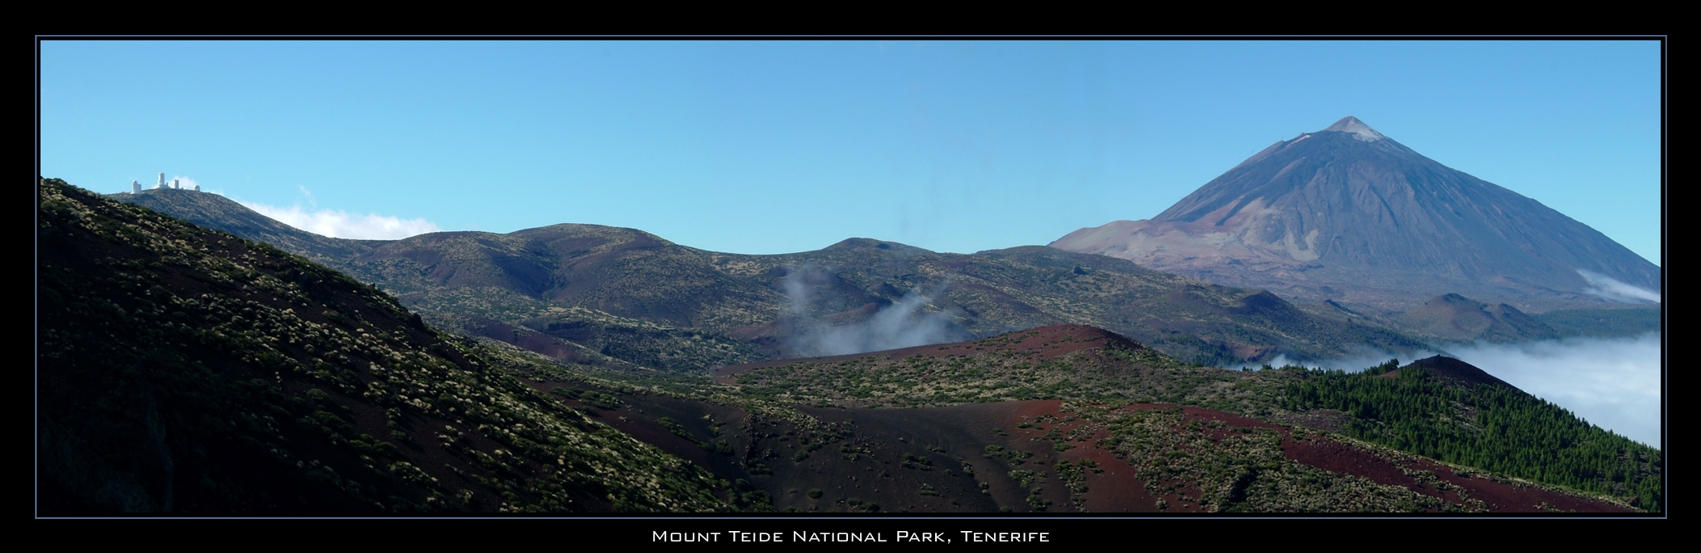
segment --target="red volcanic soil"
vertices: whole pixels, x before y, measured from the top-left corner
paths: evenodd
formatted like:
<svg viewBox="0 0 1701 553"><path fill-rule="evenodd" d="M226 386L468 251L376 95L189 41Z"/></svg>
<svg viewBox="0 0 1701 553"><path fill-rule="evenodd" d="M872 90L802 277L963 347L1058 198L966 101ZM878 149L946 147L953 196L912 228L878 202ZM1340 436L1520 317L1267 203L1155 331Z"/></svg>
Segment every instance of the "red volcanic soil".
<svg viewBox="0 0 1701 553"><path fill-rule="evenodd" d="M1095 444L1109 435L1102 429L1087 429L1062 453L1055 450L1051 436L1068 436L1087 422L1064 412L1056 399L909 409L822 409L809 411L822 419L852 421L861 436L890 444L938 444L953 452L982 452L990 444L1031 454L1022 465L1012 466L999 459L976 455L964 457L974 467L976 478L988 482L989 494L999 505L1017 511L1031 510L1026 501L1027 491L1007 476L1010 470L1048 471L1040 496L1053 502L1048 511L1129 512L1158 512L1157 499L1164 499L1166 512L1187 512L1204 510L1196 501L1201 491L1194 482L1156 481L1155 489L1177 489L1160 497L1148 490L1147 483L1135 478L1132 465ZM1383 453L1320 434L1306 432L1298 437L1287 427L1233 413L1194 407L1181 407L1184 416L1176 431L1193 421L1222 422L1222 426L1205 425L1203 430L1219 440L1244 428L1262 428L1279 432L1285 458L1331 472L1367 478L1379 484L1399 486L1453 503L1494 512L1637 512L1631 508L1505 480L1466 475L1434 461L1396 453ZM1060 461L1078 462L1092 459L1101 471L1085 473L1086 492L1073 499L1053 467ZM1174 405L1133 404L1123 408L1132 410L1175 409ZM1421 471L1431 473L1443 484L1432 485L1420 480Z"/></svg>
<svg viewBox="0 0 1701 553"><path fill-rule="evenodd" d="M1401 459L1392 460L1368 450L1315 434L1311 439L1297 439L1285 435L1282 444L1285 457L1332 472L1365 477L1379 484L1402 486L1424 495L1440 498L1461 505L1469 499L1482 502L1481 507L1493 512L1639 512L1632 508L1549 490L1510 480L1463 475L1451 467L1427 459L1398 455ZM1441 481L1457 489L1441 490L1402 471L1401 466L1408 470L1431 472ZM1463 489L1465 496L1461 497L1458 489Z"/></svg>
<svg viewBox="0 0 1701 553"><path fill-rule="evenodd" d="M1020 428L1021 423L1062 417L1058 400L1037 400L905 409L805 409L814 417L855 428L856 437L851 441L860 446L872 445L868 459L861 462L883 468L872 471L839 458L831 461L842 474L871 473L889 475L887 488L899 493L889 494L874 491L876 486L847 487L829 482L823 486L830 493L859 493L862 500L879 502L890 510L929 511L1038 511L1028 500L1031 494L1051 503L1043 510L1051 512L1127 512L1156 511L1155 499L1133 475L1134 468L1105 450L1091 446L1102 434L1064 452L1058 452L1039 426ZM1054 468L1059 460L1077 463L1085 458L1095 460L1102 472L1085 474L1086 493L1076 501ZM934 457L932 471L886 470L896 458L901 468L902 453ZM913 493L924 482L933 487L947 501L927 501ZM1010 473L1023 470L1046 474L1024 486ZM1020 462L988 453L990 446L1019 458ZM959 477L942 478L942 468L953 468ZM961 465L971 466L972 475L962 474ZM984 493L977 487L984 481Z"/></svg>
<svg viewBox="0 0 1701 553"><path fill-rule="evenodd" d="M1139 480L1134 466L1097 445L1109 432L1063 409L1058 400L1015 401L925 408L879 409L799 408L820 422L809 428L752 415L731 407L658 395L620 394L622 407L599 412L602 421L706 469L729 482L741 480L768 494L776 510L804 512L1148 512L1193 512L1205 510L1198 482ZM1501 512L1636 512L1630 508L1496 478L1486 478L1413 456L1376 450L1313 431L1296 429L1232 413L1183 406L1176 432L1205 432L1219 439L1246 429L1267 429L1279 433L1285 458L1330 472L1367 478L1379 484L1399 486L1474 510ZM1011 349L1056 342L1036 338L1070 336L1089 339L1103 337L1082 327L1050 327L1059 331L1011 339ZM1072 493L1057 467L1060 461L1075 465L1091 459L1098 469L1081 472L1086 491ZM974 352L972 342L911 350ZM1174 405L1130 404L1126 410L1177 409Z"/></svg>
<svg viewBox="0 0 1701 553"><path fill-rule="evenodd" d="M1138 342L1107 330L1085 325L1053 325L1008 333L988 338L962 342L921 346L857 354L809 358L786 359L719 367L712 371L716 380L725 383L731 382L729 376L753 369L783 366L796 363L826 363L861 359L873 356L880 356L887 360L897 360L917 356L971 356L999 352L1007 352L1047 359L1079 351L1102 348L1142 349L1146 347Z"/></svg>

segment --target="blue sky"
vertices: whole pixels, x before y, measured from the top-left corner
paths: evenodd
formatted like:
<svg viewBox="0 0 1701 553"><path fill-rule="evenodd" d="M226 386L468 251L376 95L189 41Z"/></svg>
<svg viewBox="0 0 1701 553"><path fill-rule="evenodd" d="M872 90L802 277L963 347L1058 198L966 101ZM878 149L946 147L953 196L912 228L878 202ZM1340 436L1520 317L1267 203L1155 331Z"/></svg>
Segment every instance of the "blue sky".
<svg viewBox="0 0 1701 553"><path fill-rule="evenodd" d="M1349 114L1436 161L1521 193L1595 228L1653 262L1661 263L1661 72L1658 41L62 41L48 40L40 48L40 172L100 192L120 192L163 171L246 203L294 213L342 233L367 233L386 220L401 228L506 232L564 222L630 226L691 247L742 254L815 250L851 236L893 240L937 251L967 252L1049 242L1078 228L1152 216L1270 143L1318 130Z"/></svg>

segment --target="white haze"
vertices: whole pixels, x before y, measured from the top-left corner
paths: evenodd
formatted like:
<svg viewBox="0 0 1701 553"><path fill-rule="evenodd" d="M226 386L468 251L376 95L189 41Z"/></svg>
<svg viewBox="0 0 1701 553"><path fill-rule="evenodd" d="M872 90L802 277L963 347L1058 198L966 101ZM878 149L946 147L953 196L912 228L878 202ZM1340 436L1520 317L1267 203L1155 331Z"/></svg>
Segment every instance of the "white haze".
<svg viewBox="0 0 1701 553"><path fill-rule="evenodd" d="M258 203L240 202L245 206L261 214L298 229L330 237L356 239L371 239L394 240L442 230L438 226L422 218L409 219L373 214L359 215L331 209L307 211L298 205L285 208L280 208Z"/></svg>
<svg viewBox="0 0 1701 553"><path fill-rule="evenodd" d="M793 271L782 284L789 301L788 314L793 320L792 347L795 352L809 356L843 355L925 345L952 341L952 323L949 314L942 312L924 312L923 308L931 302L932 296L913 289L897 301L880 309L865 321L835 326L811 315L811 300L806 282L811 273L827 276L816 269L805 268Z"/></svg>
<svg viewBox="0 0 1701 553"><path fill-rule="evenodd" d="M1448 348L1447 355L1464 361L1524 391L1565 408L1586 421L1636 441L1661 448L1661 371L1662 343L1658 333L1649 333L1635 338L1575 338L1512 344L1479 343ZM1436 354L1430 351L1402 357L1387 353L1367 352L1359 355L1329 361L1294 363L1280 356L1269 364L1276 366L1292 364L1320 368L1356 371L1399 357L1401 365Z"/></svg>
<svg viewBox="0 0 1701 553"><path fill-rule="evenodd" d="M1631 285L1594 272L1578 269L1578 274L1586 280L1591 286L1584 292L1607 299L1627 303L1638 303L1642 301L1661 302L1661 296L1659 292Z"/></svg>

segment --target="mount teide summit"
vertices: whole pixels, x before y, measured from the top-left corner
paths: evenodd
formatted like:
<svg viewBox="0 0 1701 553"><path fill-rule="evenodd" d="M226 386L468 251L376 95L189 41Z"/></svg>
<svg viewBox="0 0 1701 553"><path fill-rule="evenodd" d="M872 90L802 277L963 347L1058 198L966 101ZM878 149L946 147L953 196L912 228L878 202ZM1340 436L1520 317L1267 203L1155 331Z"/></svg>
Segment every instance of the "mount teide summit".
<svg viewBox="0 0 1701 553"><path fill-rule="evenodd" d="M1660 268L1593 229L1531 199L1426 158L1349 116L1322 130L1275 143L1192 193L1151 220L1121 221L1073 232L1050 245L1065 250L1124 258L1155 269L1188 275L1225 285L1264 288L1294 299L1339 301L1401 310L1440 294L1459 293L1476 298L1515 302L1541 309L1607 302L1593 293L1602 276L1647 289L1660 289Z"/></svg>

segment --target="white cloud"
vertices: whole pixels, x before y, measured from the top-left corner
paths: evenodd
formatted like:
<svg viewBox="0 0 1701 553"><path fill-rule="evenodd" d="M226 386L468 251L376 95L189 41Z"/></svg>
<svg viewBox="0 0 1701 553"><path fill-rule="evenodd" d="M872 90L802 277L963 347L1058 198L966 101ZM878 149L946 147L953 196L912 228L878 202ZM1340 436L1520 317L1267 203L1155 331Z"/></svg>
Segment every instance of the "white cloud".
<svg viewBox="0 0 1701 553"><path fill-rule="evenodd" d="M1644 301L1661 302L1661 296L1657 291L1649 290L1625 283L1597 273L1579 269L1577 271L1591 286L1584 292L1611 300L1628 303L1637 303Z"/></svg>
<svg viewBox="0 0 1701 553"><path fill-rule="evenodd" d="M852 354L964 340L973 337L953 324L950 314L925 310L935 295L913 289L897 301L879 309L867 319L856 323L832 325L827 318L812 315L811 287L830 286L835 277L827 270L811 266L791 268L782 286L788 298L788 317L793 325L791 340L794 354L802 356L820 356Z"/></svg>
<svg viewBox="0 0 1701 553"><path fill-rule="evenodd" d="M331 209L309 211L303 210L299 205L286 208L280 208L257 203L241 202L245 206L261 214L301 230L331 237L357 239L400 239L420 234L442 231L438 226L422 218L409 219L373 214L359 215Z"/></svg>

